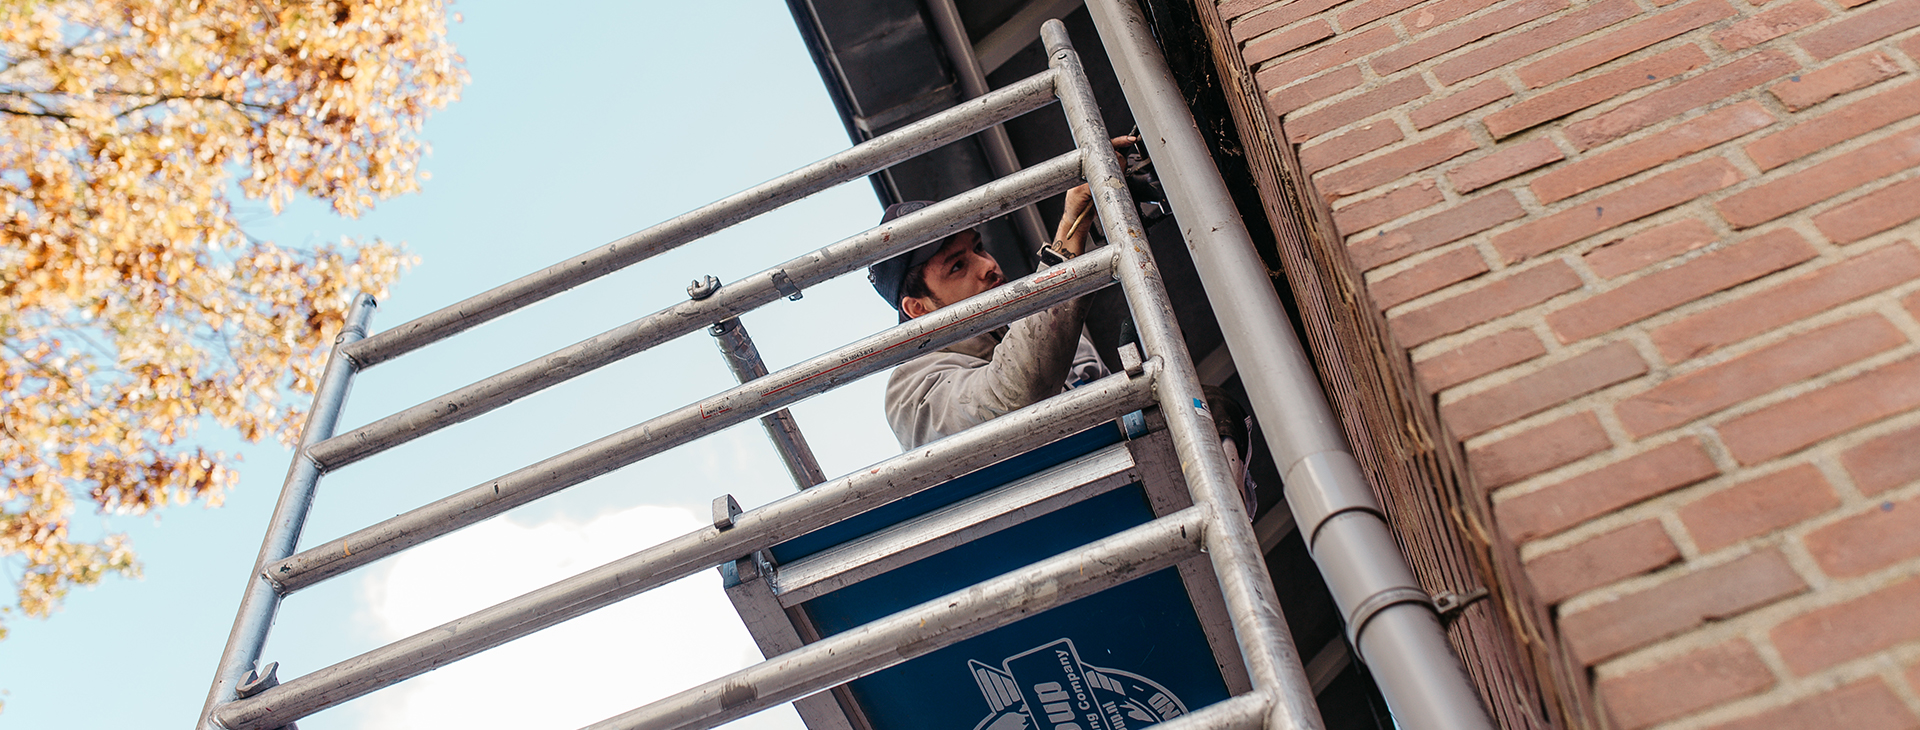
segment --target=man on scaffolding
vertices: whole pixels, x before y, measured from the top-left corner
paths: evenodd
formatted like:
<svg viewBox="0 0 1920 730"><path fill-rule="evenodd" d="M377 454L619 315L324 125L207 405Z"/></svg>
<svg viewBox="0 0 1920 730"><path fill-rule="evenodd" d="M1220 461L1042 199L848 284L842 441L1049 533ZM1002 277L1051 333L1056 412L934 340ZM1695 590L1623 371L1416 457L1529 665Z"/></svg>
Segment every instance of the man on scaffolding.
<svg viewBox="0 0 1920 730"><path fill-rule="evenodd" d="M1110 374L1083 330L1088 306L1083 297L1059 304L1010 324L903 363L892 372L885 393L885 416L904 450L914 448ZM876 291L900 313L901 321L920 317L1005 283L999 264L985 249L977 230L967 230L877 263L868 272ZM1080 255L1088 247L1094 220L1090 188L1084 184L1068 191L1053 241L1041 254L1043 267ZM1209 387L1206 398L1226 448L1237 465L1245 465L1252 453L1241 454L1252 425L1238 404L1222 390ZM891 204L883 215L882 224L933 204L925 200ZM1243 466L1238 480L1250 515L1256 508L1255 487ZM1126 135L1112 140L1116 150L1133 144L1138 138Z"/></svg>
<svg viewBox="0 0 1920 730"><path fill-rule="evenodd" d="M1074 299L898 366L891 375L884 395L887 420L903 448L911 449L1109 374L1083 330L1088 307L1084 299ZM1000 265L986 250L977 230L966 230L870 266L869 277L877 292L899 312L903 321L922 316L1004 283ZM1067 191L1063 213L1048 252L1043 252L1043 265L1075 257L1086 249L1094 219L1090 188L1082 185ZM932 204L924 200L889 205L883 216L882 224ZM1133 143L1131 136L1114 139L1116 148Z"/></svg>

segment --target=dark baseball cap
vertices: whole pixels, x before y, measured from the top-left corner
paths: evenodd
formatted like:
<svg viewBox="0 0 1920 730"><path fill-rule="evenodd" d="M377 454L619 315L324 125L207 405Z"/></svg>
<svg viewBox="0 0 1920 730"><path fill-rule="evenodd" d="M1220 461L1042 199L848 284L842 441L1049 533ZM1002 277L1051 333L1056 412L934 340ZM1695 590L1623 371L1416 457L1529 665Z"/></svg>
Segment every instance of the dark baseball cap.
<svg viewBox="0 0 1920 730"><path fill-rule="evenodd" d="M869 266L869 279L878 294L897 310L901 308L901 292L909 271L934 257L947 239L941 239ZM933 205L933 201L910 201L892 204L887 207L880 223L884 224Z"/></svg>

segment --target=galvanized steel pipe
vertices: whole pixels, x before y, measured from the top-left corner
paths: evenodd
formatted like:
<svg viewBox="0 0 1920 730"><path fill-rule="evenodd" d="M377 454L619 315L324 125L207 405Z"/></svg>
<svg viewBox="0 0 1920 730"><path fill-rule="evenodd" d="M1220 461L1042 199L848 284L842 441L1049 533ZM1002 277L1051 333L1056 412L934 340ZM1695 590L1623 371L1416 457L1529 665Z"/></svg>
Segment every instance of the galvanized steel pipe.
<svg viewBox="0 0 1920 730"><path fill-rule="evenodd" d="M955 477L1026 452L1035 443L1044 443L1083 431L1150 404L1161 362L1150 360L1143 376L1113 375L875 465L736 516L730 529L707 527L529 593L217 708L213 714L223 729L250 730L276 728L319 711L757 550L807 533L943 483Z"/></svg>
<svg viewBox="0 0 1920 730"><path fill-rule="evenodd" d="M1264 727L1273 701L1268 695L1257 692L1236 696L1153 726L1154 730L1259 730Z"/></svg>
<svg viewBox="0 0 1920 730"><path fill-rule="evenodd" d="M754 187L416 319L369 338L346 351L360 369L371 367L544 299L807 196L891 166L1042 107L1052 101L1050 74L1042 73L967 102Z"/></svg>
<svg viewBox="0 0 1920 730"><path fill-rule="evenodd" d="M312 408L301 435L302 450L293 459L244 592L243 597L197 725L200 730L214 730L209 717L216 706L235 699L238 688L259 661L282 597L262 575L265 567L294 553L312 503L321 471L303 452L333 434L355 371L352 362L342 351L365 336L377 304L370 296L360 295L352 303L342 332L337 337L318 384Z"/></svg>
<svg viewBox="0 0 1920 730"><path fill-rule="evenodd" d="M1118 444L999 486L982 494L931 511L762 572L780 606L791 607L1003 529L1141 480L1127 444Z"/></svg>
<svg viewBox="0 0 1920 730"><path fill-rule="evenodd" d="M1235 634L1256 690L1275 698L1268 727L1317 729L1323 727L1300 656L1289 632L1237 485L1230 477L1224 453L1178 325L1108 137L1099 109L1062 23L1056 20L1045 23L1041 32L1060 86L1057 91L1082 154L1093 197L1111 247L1120 248L1119 276L1147 353L1167 361L1167 373L1157 383L1158 398L1195 503L1208 512L1208 554L1223 590Z"/></svg>
<svg viewBox="0 0 1920 730"><path fill-rule="evenodd" d="M783 408L761 417L762 426L798 488L805 489L825 481L825 475L790 410ZM733 317L714 325L710 330L723 357L738 381L743 384L764 377L768 372L756 346L739 317Z"/></svg>
<svg viewBox="0 0 1920 730"><path fill-rule="evenodd" d="M801 363L576 448L298 554L267 567L267 575L285 593L289 593L637 461L896 364L1113 283L1114 255L1081 256L1069 265L1050 268Z"/></svg>
<svg viewBox="0 0 1920 730"><path fill-rule="evenodd" d="M1188 508L1014 571L821 640L593 725L586 730L665 730L671 728L708 728L857 679L984 633L995 628L1165 568L1199 552L1208 525L1199 508Z"/></svg>
<svg viewBox="0 0 1920 730"><path fill-rule="evenodd" d="M1154 160L1205 289L1284 480L1289 504L1348 624L1398 723L1408 729L1493 727L1479 695L1442 634L1429 599L1419 587L1382 521L1380 508L1353 457L1240 216L1140 11L1130 0L1089 0L1088 6Z"/></svg>
<svg viewBox="0 0 1920 730"><path fill-rule="evenodd" d="M323 469L332 470L496 409L515 400L723 320L734 317L790 295L782 289L803 289L858 269L870 263L980 224L1020 205L1059 193L1077 182L1077 162L1070 153L967 192L725 286L708 298L683 302L317 444L310 452Z"/></svg>

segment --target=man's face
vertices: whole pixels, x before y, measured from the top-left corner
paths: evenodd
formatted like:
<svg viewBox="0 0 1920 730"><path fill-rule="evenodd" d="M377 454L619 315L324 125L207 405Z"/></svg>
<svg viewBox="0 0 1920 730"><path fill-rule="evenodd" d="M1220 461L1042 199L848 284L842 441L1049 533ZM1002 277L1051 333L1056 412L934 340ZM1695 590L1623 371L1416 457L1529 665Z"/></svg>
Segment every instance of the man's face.
<svg viewBox="0 0 1920 730"><path fill-rule="evenodd" d="M985 251L983 241L975 231L967 230L950 237L935 256L924 264L925 283L932 296L926 297L907 297L902 300L902 309L910 317L917 318L940 308L978 294L1003 283L1004 277L996 260Z"/></svg>

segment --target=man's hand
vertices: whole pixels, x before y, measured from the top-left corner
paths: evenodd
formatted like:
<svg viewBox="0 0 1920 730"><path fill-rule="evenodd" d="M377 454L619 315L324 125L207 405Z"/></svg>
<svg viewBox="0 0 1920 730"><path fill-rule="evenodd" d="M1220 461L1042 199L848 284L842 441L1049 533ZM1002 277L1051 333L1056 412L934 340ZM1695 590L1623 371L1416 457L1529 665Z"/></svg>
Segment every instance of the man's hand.
<svg viewBox="0 0 1920 730"><path fill-rule="evenodd" d="M1053 244L1055 248L1070 257L1079 255L1084 251L1088 233L1092 227L1094 209L1089 185L1083 184L1070 189L1065 196L1063 214L1057 226ZM1122 136L1111 139L1117 161L1124 170L1125 160L1118 151L1137 142L1138 138L1134 136Z"/></svg>

